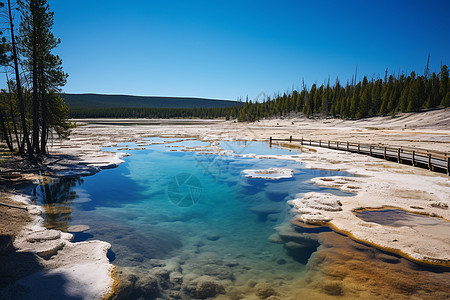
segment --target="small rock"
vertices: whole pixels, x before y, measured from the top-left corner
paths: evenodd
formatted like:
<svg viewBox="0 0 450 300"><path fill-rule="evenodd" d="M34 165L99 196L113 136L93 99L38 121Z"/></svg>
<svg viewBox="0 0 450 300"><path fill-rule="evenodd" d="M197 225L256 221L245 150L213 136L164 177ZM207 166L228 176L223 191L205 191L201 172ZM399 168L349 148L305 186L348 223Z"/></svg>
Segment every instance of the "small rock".
<svg viewBox="0 0 450 300"><path fill-rule="evenodd" d="M448 209L448 204L444 202L440 201L442 202L434 202L429 205L432 207L443 209Z"/></svg>
<svg viewBox="0 0 450 300"><path fill-rule="evenodd" d="M292 200L296 208L301 209L307 208L311 209L327 211L342 211L342 204L334 195L329 193L324 193L310 192L305 194L303 198Z"/></svg>
<svg viewBox="0 0 450 300"><path fill-rule="evenodd" d="M285 247L288 249L298 249L305 248L305 245L295 242L291 241L285 244Z"/></svg>
<svg viewBox="0 0 450 300"><path fill-rule="evenodd" d="M73 234L68 233L64 232L61 232L61 239L68 241L72 241L74 237Z"/></svg>
<svg viewBox="0 0 450 300"><path fill-rule="evenodd" d="M164 280L169 280L170 278L170 271L165 268L161 267L156 267L151 270L152 275L156 276L156 277L161 279Z"/></svg>
<svg viewBox="0 0 450 300"><path fill-rule="evenodd" d="M256 294L260 299L267 299L270 297L274 296L278 296L278 294L275 289L268 284L266 283L259 283L255 286Z"/></svg>
<svg viewBox="0 0 450 300"><path fill-rule="evenodd" d="M414 209L418 209L422 210L425 208L418 206L410 206L410 208Z"/></svg>
<svg viewBox="0 0 450 300"><path fill-rule="evenodd" d="M268 241L272 243L282 244L283 242L283 241L280 236L279 234L275 233L270 236L269 235Z"/></svg>
<svg viewBox="0 0 450 300"><path fill-rule="evenodd" d="M195 243L196 248L197 247L201 247L205 246L205 243L201 241L199 241Z"/></svg>
<svg viewBox="0 0 450 300"><path fill-rule="evenodd" d="M332 219L331 217L322 215L320 212L315 212L313 213L306 213L301 215L300 217L301 221L302 221L308 224L315 224L319 225L327 223L331 221Z"/></svg>
<svg viewBox="0 0 450 300"><path fill-rule="evenodd" d="M239 265L239 263L235 261L232 261L225 263L226 266L231 267L235 267Z"/></svg>
<svg viewBox="0 0 450 300"><path fill-rule="evenodd" d="M130 270L123 269L119 269L116 274L118 281L118 285L114 288L114 292L111 298L116 300L137 299L157 299L161 294L161 289L158 282L157 278L151 275L147 276L141 274L137 275L133 273L130 273Z"/></svg>
<svg viewBox="0 0 450 300"><path fill-rule="evenodd" d="M386 254L380 253L376 255L376 258L381 260L382 261L387 263L394 264L400 263L400 259L394 256Z"/></svg>
<svg viewBox="0 0 450 300"><path fill-rule="evenodd" d="M73 226L69 226L67 231L70 232L82 232L90 229L91 228L87 225L71 225Z"/></svg>
<svg viewBox="0 0 450 300"><path fill-rule="evenodd" d="M144 299L152 299L160 295L160 290L159 283L156 277L152 276L146 276L148 277L140 278L136 283L135 288L139 290Z"/></svg>
<svg viewBox="0 0 450 300"><path fill-rule="evenodd" d="M212 241L216 241L220 239L221 237L218 235L210 235L206 237L208 240Z"/></svg>
<svg viewBox="0 0 450 300"><path fill-rule="evenodd" d="M177 285L181 285L183 282L183 275L181 273L177 272L172 272L170 275L170 282Z"/></svg>
<svg viewBox="0 0 450 300"><path fill-rule="evenodd" d="M197 279L192 281L188 285L184 287L185 291L192 297L198 299L206 299L212 297L225 293L225 289L222 284L208 276L202 276Z"/></svg>
<svg viewBox="0 0 450 300"><path fill-rule="evenodd" d="M327 294L331 296L342 296L343 294L342 287L340 283L336 282L332 282L332 283L325 284L322 289Z"/></svg>
<svg viewBox="0 0 450 300"><path fill-rule="evenodd" d="M31 251L35 252L37 255L47 260L51 258L54 254L55 256L59 250L63 249L64 245L64 241L58 239L58 240L45 241L45 242L40 243L34 247Z"/></svg>
<svg viewBox="0 0 450 300"><path fill-rule="evenodd" d="M42 231L34 232L30 234L26 237L26 241L32 243L46 241L60 239L61 235L60 231L54 230L44 230Z"/></svg>
<svg viewBox="0 0 450 300"><path fill-rule="evenodd" d="M267 215L267 220L273 222L274 222L278 221L279 217L279 216L278 212L277 214L271 214Z"/></svg>

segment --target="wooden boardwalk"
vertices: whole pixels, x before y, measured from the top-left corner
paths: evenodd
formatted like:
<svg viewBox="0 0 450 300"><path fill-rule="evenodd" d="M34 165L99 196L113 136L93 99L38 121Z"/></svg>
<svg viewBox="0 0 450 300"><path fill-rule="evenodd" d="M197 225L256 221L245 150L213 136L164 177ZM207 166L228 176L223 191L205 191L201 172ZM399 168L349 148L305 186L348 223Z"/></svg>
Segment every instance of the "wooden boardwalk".
<svg viewBox="0 0 450 300"><path fill-rule="evenodd" d="M384 145L380 145L357 143L338 141L328 141L305 139L295 139L291 137L284 139L270 137L269 141L272 143L272 141L299 142L303 145L321 147L369 155L374 157L405 164L409 164L417 167L426 168L432 171L444 173L450 176L450 153L409 147L393 147Z"/></svg>

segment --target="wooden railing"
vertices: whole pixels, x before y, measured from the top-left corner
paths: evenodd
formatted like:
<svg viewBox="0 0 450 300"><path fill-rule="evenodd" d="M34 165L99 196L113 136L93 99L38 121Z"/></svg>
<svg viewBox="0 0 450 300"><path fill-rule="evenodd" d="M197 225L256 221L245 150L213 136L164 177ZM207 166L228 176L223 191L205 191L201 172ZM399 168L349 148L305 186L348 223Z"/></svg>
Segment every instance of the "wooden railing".
<svg viewBox="0 0 450 300"><path fill-rule="evenodd" d="M274 141L299 142L303 145L315 146L364 154L400 163L409 164L418 167L426 168L432 171L443 172L450 176L450 152L445 152L408 147L395 147L378 144L379 145L372 144L358 143L345 141L328 141L305 139L295 139L291 136L288 138L283 139L270 137L270 144Z"/></svg>

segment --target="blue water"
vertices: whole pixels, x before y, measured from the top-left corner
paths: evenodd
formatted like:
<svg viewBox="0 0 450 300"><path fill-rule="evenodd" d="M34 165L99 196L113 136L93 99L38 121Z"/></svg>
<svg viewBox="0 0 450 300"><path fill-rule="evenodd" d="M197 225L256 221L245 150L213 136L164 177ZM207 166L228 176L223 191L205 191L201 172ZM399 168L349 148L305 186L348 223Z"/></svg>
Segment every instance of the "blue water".
<svg viewBox="0 0 450 300"><path fill-rule="evenodd" d="M367 210L357 211L356 214L357 216L365 221L370 222L377 223L383 225L395 227L401 227L406 226L413 227L425 227L430 226L430 230L438 231L439 233L443 232L450 233L450 223L447 221L440 218L435 217L431 217L427 215L422 215L409 212L399 209L380 209L378 210Z"/></svg>
<svg viewBox="0 0 450 300"><path fill-rule="evenodd" d="M277 275L288 280L303 270L308 258L316 249L319 244L315 241L300 249L289 249L285 244L269 242L268 238L277 232L276 227L290 226L289 206L285 202L301 194L313 191L346 194L337 190L322 188L308 182L312 177L336 175L347 176L342 172L305 169L299 162L281 160L248 158L202 154L191 151L172 151L189 147L207 147L209 143L193 140L151 138L142 143L121 144L116 148L144 145L145 150L126 150L131 154L119 167L102 171L96 175L77 179L64 179L36 189L42 205L47 203L47 226L65 229L72 225L89 225L90 229L81 233L75 233L75 241L98 239L112 243L111 259L115 265L145 267L155 260L174 260L183 265L184 272L193 272L233 280L255 276L262 278ZM222 142L221 147L240 153L301 155L299 151L293 151L280 148L271 148L265 143ZM242 174L243 169L265 169L272 167L294 169L294 178L275 180L245 178ZM104 148L109 151L116 151L115 148Z"/></svg>
<svg viewBox="0 0 450 300"><path fill-rule="evenodd" d="M245 154L268 155L292 155L299 154L301 150L289 149L283 148L277 145L271 144L265 142L253 141L232 141L234 142L226 141L222 141L219 145L222 149L232 151L236 154Z"/></svg>

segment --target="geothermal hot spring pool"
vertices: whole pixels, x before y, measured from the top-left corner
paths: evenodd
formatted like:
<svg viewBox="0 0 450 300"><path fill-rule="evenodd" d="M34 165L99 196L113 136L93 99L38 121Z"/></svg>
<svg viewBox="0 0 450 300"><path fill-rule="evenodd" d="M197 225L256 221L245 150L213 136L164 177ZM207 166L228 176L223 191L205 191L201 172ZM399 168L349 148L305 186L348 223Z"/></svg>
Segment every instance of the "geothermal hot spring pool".
<svg viewBox="0 0 450 300"><path fill-rule="evenodd" d="M285 202L308 192L325 192L351 196L338 190L322 188L310 183L309 179L320 176L351 176L347 173L307 169L302 164L290 160L248 157L251 153L263 156L274 155L301 155L300 151L280 148L263 142L223 142L214 144L224 150L221 155L213 151L211 144L192 139L166 138L153 137L138 143L121 144L104 150L131 153L118 168L103 170L96 175L79 178L64 178L36 188L36 194L46 213L45 218L46 226L74 233L74 241L85 241L97 239L109 242L113 246L108 256L112 263L120 267L128 267L136 272L157 278L160 282L157 293L163 299L181 299L203 298L226 292L230 299L245 299L235 295L242 293L248 299L259 299L265 287L270 295L270 288L255 284L267 282L276 289L279 296L284 286L289 286L305 274L308 260L321 244L318 234L327 231L338 239L345 238L325 227L309 228L294 227L291 223L290 206ZM265 169L270 168L285 168L294 170L292 178L276 179L246 178L242 171L246 169ZM196 290L202 280L220 283L203 292ZM343 292L341 287L325 287L325 294L336 295ZM372 248L358 244L356 248L364 252ZM281 299L291 299L285 293ZM401 260L394 256L390 262ZM81 229L77 225L88 225Z"/></svg>

